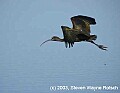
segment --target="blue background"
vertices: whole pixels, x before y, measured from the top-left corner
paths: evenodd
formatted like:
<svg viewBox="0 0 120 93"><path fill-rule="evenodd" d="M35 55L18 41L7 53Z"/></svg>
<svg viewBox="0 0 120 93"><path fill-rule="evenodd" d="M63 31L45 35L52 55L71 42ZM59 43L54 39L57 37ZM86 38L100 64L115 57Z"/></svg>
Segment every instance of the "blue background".
<svg viewBox="0 0 120 93"><path fill-rule="evenodd" d="M57 86L62 85L73 86L71 85L80 86L89 86L87 85L96 86L104 86L102 85L111 86L117 86L120 88L120 42L120 9L120 0L0 0L0 93L48 93L53 92L48 88L51 86ZM72 27L71 20L70 22L70 17L74 16L79 14L94 17L96 20L97 24L91 26L92 34L96 34L98 37L95 43L102 44L108 46L108 51L103 51L91 44L85 42L75 43L74 47L69 49L68 47L66 50L64 43L54 42L49 42L40 47L40 44L44 41L50 38L55 35L59 36L59 37L63 38L63 35L60 26L64 25ZM106 91L104 90L100 91L96 91L96 93L120 93L120 89L114 91ZM94 93L90 90L80 91L82 90L76 90L74 91L68 91L70 93L82 92L85 93ZM66 91L60 91L65 93Z"/></svg>

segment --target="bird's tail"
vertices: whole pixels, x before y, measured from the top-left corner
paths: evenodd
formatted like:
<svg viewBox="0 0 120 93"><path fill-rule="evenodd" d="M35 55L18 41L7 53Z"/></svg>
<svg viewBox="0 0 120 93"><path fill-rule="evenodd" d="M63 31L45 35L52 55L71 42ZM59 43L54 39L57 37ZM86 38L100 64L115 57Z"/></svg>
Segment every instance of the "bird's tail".
<svg viewBox="0 0 120 93"><path fill-rule="evenodd" d="M90 37L88 41L96 40L97 38L97 36L95 35L90 35Z"/></svg>

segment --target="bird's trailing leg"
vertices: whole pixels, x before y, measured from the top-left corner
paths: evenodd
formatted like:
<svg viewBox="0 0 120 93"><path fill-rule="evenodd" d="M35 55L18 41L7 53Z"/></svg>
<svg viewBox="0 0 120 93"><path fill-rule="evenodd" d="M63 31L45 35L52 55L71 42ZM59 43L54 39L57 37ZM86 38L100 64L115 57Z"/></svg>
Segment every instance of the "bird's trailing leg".
<svg viewBox="0 0 120 93"><path fill-rule="evenodd" d="M97 39L97 35L90 35L90 37L88 41L96 40Z"/></svg>
<svg viewBox="0 0 120 93"><path fill-rule="evenodd" d="M105 48L109 48L103 45L99 45L92 41L88 41L90 42L98 47L103 50L108 50Z"/></svg>

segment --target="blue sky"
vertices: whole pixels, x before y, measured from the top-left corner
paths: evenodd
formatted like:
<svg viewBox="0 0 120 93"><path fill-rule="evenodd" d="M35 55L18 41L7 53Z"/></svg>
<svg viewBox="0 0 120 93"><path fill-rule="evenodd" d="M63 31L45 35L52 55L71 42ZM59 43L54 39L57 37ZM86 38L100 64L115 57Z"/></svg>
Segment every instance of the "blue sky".
<svg viewBox="0 0 120 93"><path fill-rule="evenodd" d="M120 87L120 72L119 74L120 68L120 45L119 41L120 35L120 28L119 24L120 18L120 1L118 0L58 0L1 0L0 3L0 52L0 93L49 93L51 92L49 88L51 86L57 86L62 85L73 86L71 85L80 86L89 86L87 85L96 86L101 86L105 85L110 86L116 86ZM76 15L83 15L90 16L96 19L97 24L91 26L91 34L95 34L98 38L97 37L96 43L101 44L108 46L108 51L103 51L99 49L95 46L89 43L83 42L75 43L73 48L67 48L66 50L64 43L54 42L49 42L40 47L40 44L44 41L50 38L55 35L64 38L60 27L62 25L73 27L69 18ZM120 90L111 91L107 91L101 90L103 91L96 91L96 93L119 93ZM85 93L93 93L93 91L84 90L86 91L79 91ZM77 91L69 91L70 93L74 93L79 92ZM66 93L66 90L61 92Z"/></svg>

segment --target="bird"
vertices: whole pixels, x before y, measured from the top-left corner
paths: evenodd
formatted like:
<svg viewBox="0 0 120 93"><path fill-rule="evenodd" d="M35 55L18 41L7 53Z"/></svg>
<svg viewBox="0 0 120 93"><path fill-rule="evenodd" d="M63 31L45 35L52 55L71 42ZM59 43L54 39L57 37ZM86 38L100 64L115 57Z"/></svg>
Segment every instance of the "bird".
<svg viewBox="0 0 120 93"><path fill-rule="evenodd" d="M45 43L49 41L54 41L65 42L65 47L67 48L69 44L69 48L72 47L73 47L74 43L77 42L86 41L84 42L89 42L95 45L99 48L103 50L107 50L108 47L104 46L105 45L100 45L94 42L97 38L97 35L91 35L90 25L95 25L96 23L95 19L91 17L80 15L76 15L78 16L74 16L70 18L72 23L73 27L71 28L67 26L61 26L61 27L63 34L64 37L62 39L57 36L53 36L52 38L47 40L42 43L41 43L40 47L41 46Z"/></svg>

